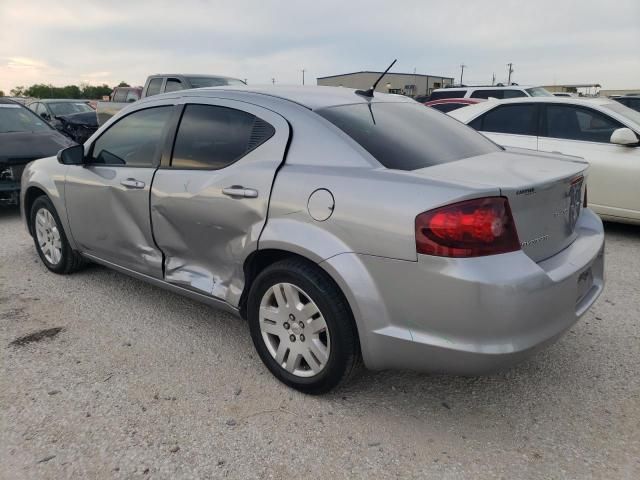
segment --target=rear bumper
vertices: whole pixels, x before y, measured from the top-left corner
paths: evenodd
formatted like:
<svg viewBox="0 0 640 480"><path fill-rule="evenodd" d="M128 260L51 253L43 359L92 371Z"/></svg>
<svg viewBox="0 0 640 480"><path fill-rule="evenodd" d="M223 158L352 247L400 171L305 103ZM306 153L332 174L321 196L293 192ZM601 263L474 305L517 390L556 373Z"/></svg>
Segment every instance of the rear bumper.
<svg viewBox="0 0 640 480"><path fill-rule="evenodd" d="M602 292L604 285L604 234L601 220L590 210L585 210L577 223L578 237L569 247L543 262L536 263L521 251L496 256L462 259L422 256L415 262L352 254L339 255L323 263L338 281L348 297L357 321L365 365L371 369L406 368L425 371L473 375L507 367L557 339L583 315ZM358 275L368 275L363 281Z"/></svg>

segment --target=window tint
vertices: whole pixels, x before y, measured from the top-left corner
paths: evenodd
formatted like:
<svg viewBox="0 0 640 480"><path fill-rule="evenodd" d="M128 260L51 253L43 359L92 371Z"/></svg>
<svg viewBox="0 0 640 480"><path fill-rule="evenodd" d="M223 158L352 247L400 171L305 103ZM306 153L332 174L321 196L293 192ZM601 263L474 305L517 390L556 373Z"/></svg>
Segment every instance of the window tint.
<svg viewBox="0 0 640 480"><path fill-rule="evenodd" d="M181 90L184 88L181 81L177 79L173 78L168 78L166 84L165 88L165 92L169 92Z"/></svg>
<svg viewBox="0 0 640 480"><path fill-rule="evenodd" d="M461 98L465 96L466 90L445 90L441 91L436 91L432 92L430 96L430 100L434 100L448 98Z"/></svg>
<svg viewBox="0 0 640 480"><path fill-rule="evenodd" d="M113 97L113 101L116 102L125 102L127 92L125 89L119 88L118 88L115 93Z"/></svg>
<svg viewBox="0 0 640 480"><path fill-rule="evenodd" d="M132 102L139 100L140 96L138 92L138 90L129 90L126 95L125 102L129 103Z"/></svg>
<svg viewBox="0 0 640 480"><path fill-rule="evenodd" d="M612 132L616 129L624 127L620 123L594 110L570 105L549 105L546 106L546 125L547 137L586 141L605 143L609 143Z"/></svg>
<svg viewBox="0 0 640 480"><path fill-rule="evenodd" d="M529 104L499 106L491 110L480 119L481 123L478 129L478 119L471 123L471 126L482 131L511 134L528 135L537 136L537 106Z"/></svg>
<svg viewBox="0 0 640 480"><path fill-rule="evenodd" d="M498 99L502 99L505 98L505 90L491 89L489 90L476 90L471 93L471 98L476 98L487 99L490 97Z"/></svg>
<svg viewBox="0 0 640 480"><path fill-rule="evenodd" d="M525 97L527 96L523 91L519 90L504 90L504 97L505 99L514 98Z"/></svg>
<svg viewBox="0 0 640 480"><path fill-rule="evenodd" d="M414 170L487 153L497 151L498 147L479 134L452 118L416 103L373 103L368 105L357 104L319 109L318 113L342 130L365 149L384 166L391 169L406 170Z"/></svg>
<svg viewBox="0 0 640 480"><path fill-rule="evenodd" d="M137 111L123 118L112 126L94 143L91 156L91 163L140 167L148 167L152 166L161 142L163 129L173 109L173 106L163 106Z"/></svg>
<svg viewBox="0 0 640 480"><path fill-rule="evenodd" d="M160 93L160 91L162 84L163 79L161 78L155 78L151 80L150 81L147 89L146 96L152 96Z"/></svg>
<svg viewBox="0 0 640 480"><path fill-rule="evenodd" d="M233 163L266 141L274 135L275 131L274 127L262 120L248 113L230 108L205 105L187 105L181 120L175 142L171 165L175 168L194 168L221 169Z"/></svg>
<svg viewBox="0 0 640 480"><path fill-rule="evenodd" d="M446 113L463 107L467 106L467 104L461 103L443 103L445 104L441 104L431 105L431 107L442 112Z"/></svg>

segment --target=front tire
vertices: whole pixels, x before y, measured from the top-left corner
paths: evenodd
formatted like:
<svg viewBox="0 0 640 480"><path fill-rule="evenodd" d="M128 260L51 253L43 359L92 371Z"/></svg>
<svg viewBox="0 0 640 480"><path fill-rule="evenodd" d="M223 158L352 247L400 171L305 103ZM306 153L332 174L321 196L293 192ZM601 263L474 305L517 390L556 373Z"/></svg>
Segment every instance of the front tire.
<svg viewBox="0 0 640 480"><path fill-rule="evenodd" d="M81 268L84 262L81 256L71 248L64 231L54 206L49 198L43 195L34 200L30 213L30 224L36 249L42 261L50 271L60 274L69 274Z"/></svg>
<svg viewBox="0 0 640 480"><path fill-rule="evenodd" d="M349 307L341 291L326 272L310 262L299 259L288 259L273 264L260 273L251 287L248 300L248 318L251 334L255 347L263 362L275 377L287 385L304 393L315 394L325 393L348 380L360 365L360 351L356 327Z"/></svg>

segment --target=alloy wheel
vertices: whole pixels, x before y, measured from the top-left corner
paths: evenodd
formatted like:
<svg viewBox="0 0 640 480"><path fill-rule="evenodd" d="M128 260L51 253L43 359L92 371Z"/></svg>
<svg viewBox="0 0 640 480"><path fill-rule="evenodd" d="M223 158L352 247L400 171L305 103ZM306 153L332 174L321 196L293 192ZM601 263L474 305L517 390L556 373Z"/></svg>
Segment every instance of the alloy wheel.
<svg viewBox="0 0 640 480"><path fill-rule="evenodd" d="M53 265L57 265L60 261L62 257L62 247L60 235L55 219L49 210L45 208L40 208L37 212L35 226L37 240L43 255L48 262Z"/></svg>

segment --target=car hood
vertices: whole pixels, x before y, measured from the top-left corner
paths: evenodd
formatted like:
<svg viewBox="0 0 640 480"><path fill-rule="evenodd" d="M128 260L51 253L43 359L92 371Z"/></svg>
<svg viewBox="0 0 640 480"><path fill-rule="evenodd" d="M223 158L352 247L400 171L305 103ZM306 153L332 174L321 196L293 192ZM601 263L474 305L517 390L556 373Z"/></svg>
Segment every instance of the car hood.
<svg viewBox="0 0 640 480"><path fill-rule="evenodd" d="M66 123L74 125L79 125L96 127L98 126L97 117L95 112L85 112L81 113L57 116L56 118Z"/></svg>
<svg viewBox="0 0 640 480"><path fill-rule="evenodd" d="M53 156L60 150L74 144L75 143L55 130L50 131L34 132L22 132L0 133L0 163L23 163L34 159Z"/></svg>

